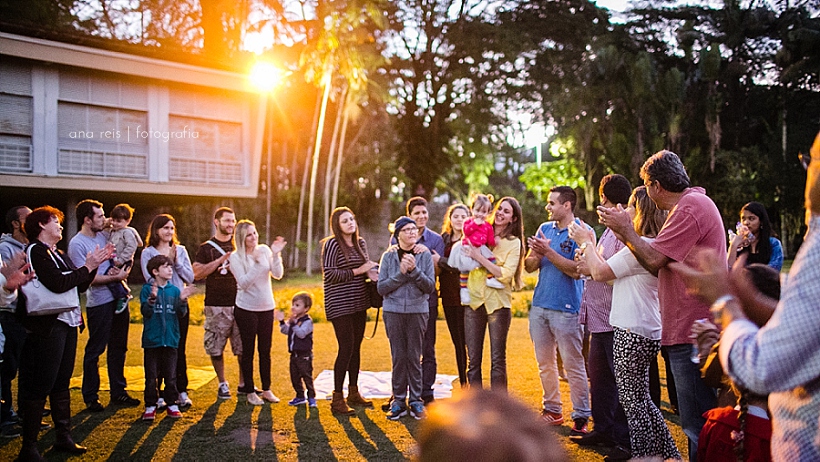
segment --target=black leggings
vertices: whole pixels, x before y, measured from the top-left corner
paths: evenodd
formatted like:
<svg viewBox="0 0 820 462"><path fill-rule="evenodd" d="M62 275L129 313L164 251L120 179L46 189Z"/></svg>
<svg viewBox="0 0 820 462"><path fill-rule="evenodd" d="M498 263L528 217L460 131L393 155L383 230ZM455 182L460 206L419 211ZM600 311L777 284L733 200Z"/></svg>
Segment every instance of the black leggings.
<svg viewBox="0 0 820 462"><path fill-rule="evenodd" d="M239 330L243 348L240 365L245 383L244 388L239 392L254 393L254 377L253 372L254 346L257 346L259 357L259 373L261 381L261 387L263 391L269 390L271 383L271 359L270 355L274 315L274 310L263 311L259 312L246 310L236 305L234 313L234 317Z"/></svg>
<svg viewBox="0 0 820 462"><path fill-rule="evenodd" d="M356 386L360 367L360 358L361 344L363 339L367 317L366 310L353 313L330 320L333 325L338 345L338 352L334 367L334 392L342 392L345 373L349 374L349 385Z"/></svg>

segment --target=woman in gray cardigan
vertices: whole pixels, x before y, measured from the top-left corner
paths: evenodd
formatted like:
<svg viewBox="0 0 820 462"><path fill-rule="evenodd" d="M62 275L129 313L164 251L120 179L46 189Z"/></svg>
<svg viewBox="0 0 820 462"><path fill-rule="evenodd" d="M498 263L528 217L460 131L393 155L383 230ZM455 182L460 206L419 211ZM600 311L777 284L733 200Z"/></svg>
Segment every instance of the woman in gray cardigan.
<svg viewBox="0 0 820 462"><path fill-rule="evenodd" d="M408 413L407 398L409 385L409 414L419 420L424 416L424 408L421 396L422 382L421 356L424 335L429 314L428 298L435 286L435 272L430 251L426 247L416 244L418 237L418 229L412 219L402 216L393 224L393 231L397 244L388 248L382 256L379 269L378 291L383 297L384 322L391 347L393 400L387 418L391 420L397 420Z"/></svg>

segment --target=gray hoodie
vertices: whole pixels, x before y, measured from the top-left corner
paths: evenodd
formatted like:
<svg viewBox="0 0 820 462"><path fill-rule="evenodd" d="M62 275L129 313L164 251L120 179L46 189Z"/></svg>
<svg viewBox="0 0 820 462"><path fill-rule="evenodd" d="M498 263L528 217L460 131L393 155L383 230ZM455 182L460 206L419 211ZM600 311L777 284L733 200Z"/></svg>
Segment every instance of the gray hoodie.
<svg viewBox="0 0 820 462"><path fill-rule="evenodd" d="M19 242L8 233L3 233L0 237L0 257L4 263L11 261L12 257L18 253L25 251L26 244ZM0 310L13 312L16 308L16 301L10 303L8 306L0 307Z"/></svg>
<svg viewBox="0 0 820 462"><path fill-rule="evenodd" d="M399 246L395 245L387 249L382 256L379 268L379 279L377 285L378 291L383 297L383 308L385 312L392 312L405 314L416 313L429 313L428 298L435 288L435 271L430 252L426 251L415 255L416 259L416 269L410 273L401 273L397 250Z"/></svg>

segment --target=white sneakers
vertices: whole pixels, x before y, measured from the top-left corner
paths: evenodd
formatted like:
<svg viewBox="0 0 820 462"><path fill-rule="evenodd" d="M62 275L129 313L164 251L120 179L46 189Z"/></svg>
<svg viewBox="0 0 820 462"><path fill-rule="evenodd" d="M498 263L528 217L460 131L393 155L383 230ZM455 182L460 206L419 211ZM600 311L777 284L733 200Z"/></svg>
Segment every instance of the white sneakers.
<svg viewBox="0 0 820 462"><path fill-rule="evenodd" d="M229 399L232 397L230 389L228 382L221 382L218 387L218 391L217 395L218 399Z"/></svg>
<svg viewBox="0 0 820 462"><path fill-rule="evenodd" d="M493 278L487 278L486 282L486 286L491 288L498 289L502 289L505 287L503 283L499 282L496 278L492 277Z"/></svg>
<svg viewBox="0 0 820 462"><path fill-rule="evenodd" d="M181 409L186 409L192 406L192 401L189 397L187 393L188 392L181 392L180 394L179 392L179 397L177 403Z"/></svg>
<svg viewBox="0 0 820 462"><path fill-rule="evenodd" d="M259 394L255 393L247 393L247 399L248 403L255 406L261 406L266 402L273 403L277 403L281 400L275 396L271 390L265 390Z"/></svg>

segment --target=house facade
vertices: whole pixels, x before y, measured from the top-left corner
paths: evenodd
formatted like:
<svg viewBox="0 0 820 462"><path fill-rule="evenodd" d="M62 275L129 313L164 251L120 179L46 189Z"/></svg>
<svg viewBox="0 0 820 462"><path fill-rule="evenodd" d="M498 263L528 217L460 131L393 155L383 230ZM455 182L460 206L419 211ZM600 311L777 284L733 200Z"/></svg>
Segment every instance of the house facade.
<svg viewBox="0 0 820 462"><path fill-rule="evenodd" d="M224 198L251 198L257 196L262 155L266 98L250 86L244 74L118 52L0 32L0 191L6 197L11 191L46 190L88 192L123 192L131 194L156 194Z"/></svg>

